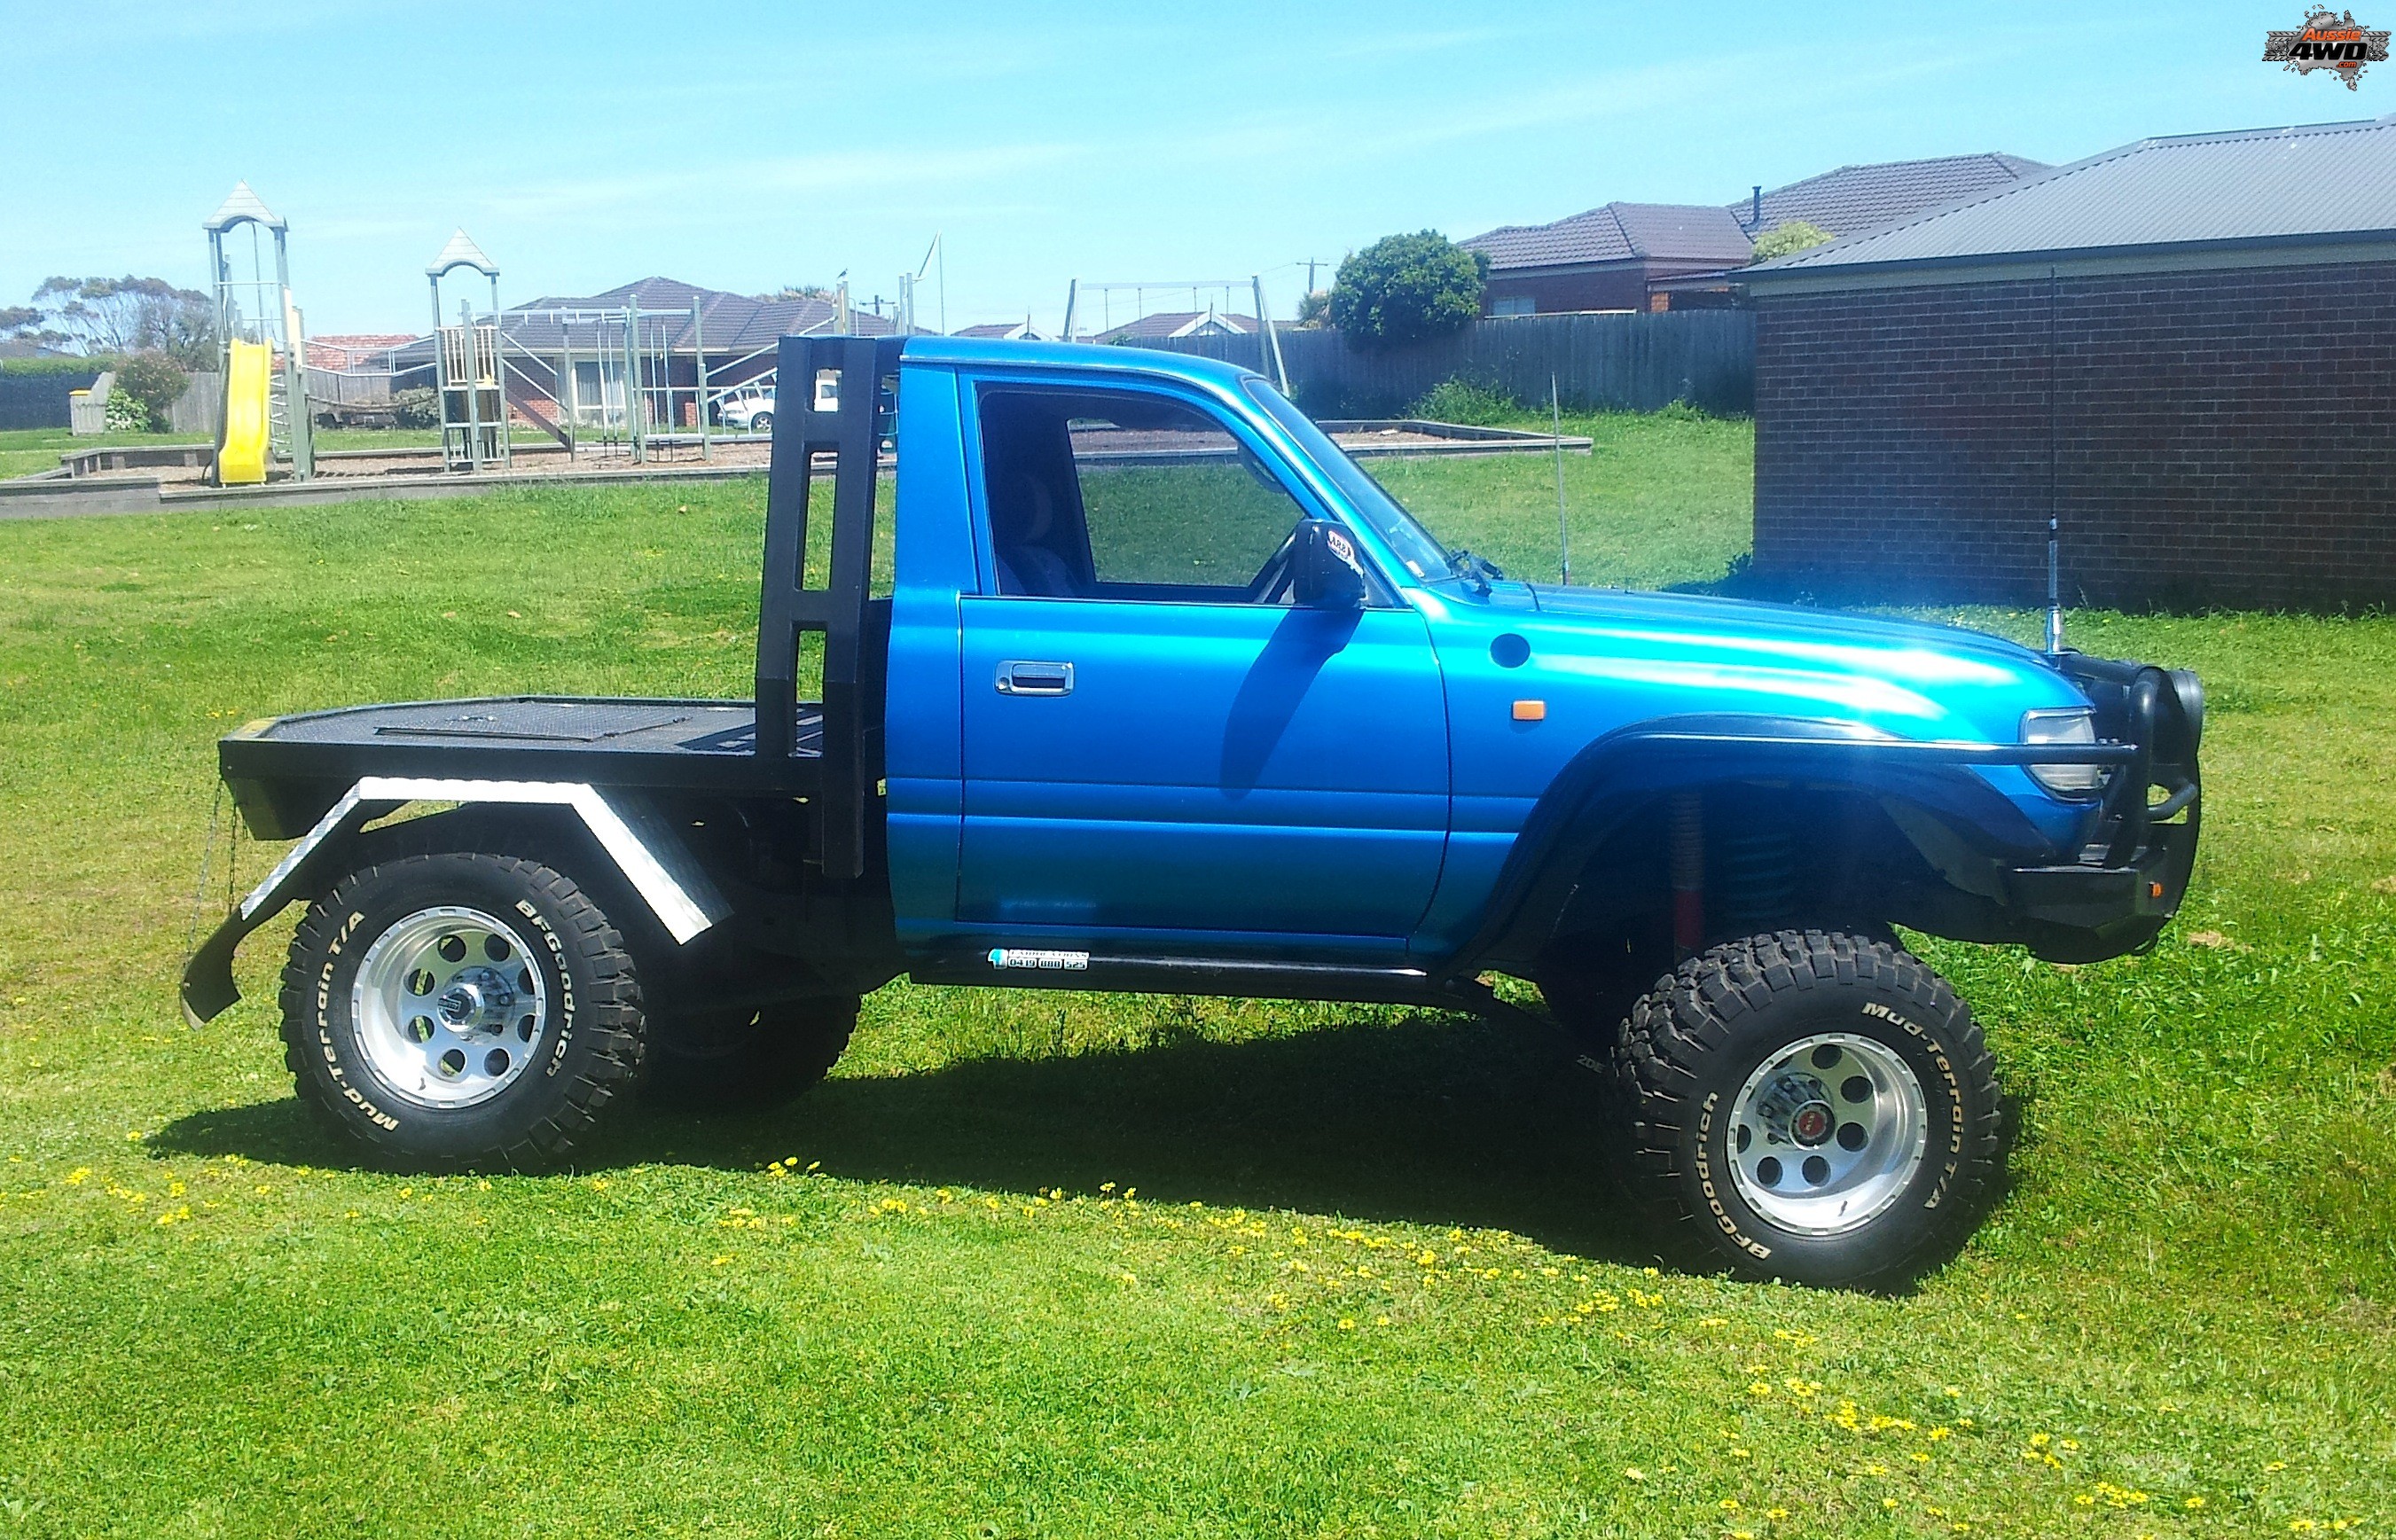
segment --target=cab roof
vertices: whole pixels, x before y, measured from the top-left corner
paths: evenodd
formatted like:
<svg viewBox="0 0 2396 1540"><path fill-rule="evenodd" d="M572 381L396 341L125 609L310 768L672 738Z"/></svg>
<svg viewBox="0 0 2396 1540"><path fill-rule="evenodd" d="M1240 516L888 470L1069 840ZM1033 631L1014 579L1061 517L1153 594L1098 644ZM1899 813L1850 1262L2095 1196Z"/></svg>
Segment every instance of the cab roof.
<svg viewBox="0 0 2396 1540"><path fill-rule="evenodd" d="M1003 366L1133 373L1210 387L1236 389L1247 378L1263 378L1253 368L1203 356L1134 346L919 336L907 339L901 358L908 363L972 367Z"/></svg>

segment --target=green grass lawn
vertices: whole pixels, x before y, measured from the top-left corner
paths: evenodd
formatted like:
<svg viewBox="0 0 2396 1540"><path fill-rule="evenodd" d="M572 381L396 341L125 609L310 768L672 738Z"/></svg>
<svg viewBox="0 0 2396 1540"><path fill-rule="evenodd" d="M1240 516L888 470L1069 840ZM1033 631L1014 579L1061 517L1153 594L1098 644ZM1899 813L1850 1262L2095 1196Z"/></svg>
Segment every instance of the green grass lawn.
<svg viewBox="0 0 2396 1540"><path fill-rule="evenodd" d="M289 1093L269 1013L286 924L254 938L239 970L249 1001L197 1033L179 1025L172 991L210 819L214 737L248 717L357 700L521 690L742 694L751 666L762 481L683 488L550 489L451 501L0 524L0 1535L992 1535L2237 1536L2396 1521L2388 1386L2396 1364L2396 988L2395 621L2077 615L2081 645L2200 668L2212 686L2206 844L2189 912L2150 956L2071 970L1958 945L1927 948L1977 1007L2026 1114L2016 1187L1963 1256L1897 1299L1655 1273L1599 1180L1589 1085L1559 1042L1454 1016L1364 1007L888 988L868 1001L857 1043L830 1083L783 1113L705 1121L645 1113L572 1174L430 1178L376 1172L311 1125ZM1599 418L1600 453L1568 465L1577 576L1649 584L1713 578L1743 546L1749 442L1741 424ZM1484 458L1376 466L1442 532L1534 577L1553 533L1552 466ZM1947 616L2027 636L2031 616ZM244 884L273 857L243 845Z"/></svg>

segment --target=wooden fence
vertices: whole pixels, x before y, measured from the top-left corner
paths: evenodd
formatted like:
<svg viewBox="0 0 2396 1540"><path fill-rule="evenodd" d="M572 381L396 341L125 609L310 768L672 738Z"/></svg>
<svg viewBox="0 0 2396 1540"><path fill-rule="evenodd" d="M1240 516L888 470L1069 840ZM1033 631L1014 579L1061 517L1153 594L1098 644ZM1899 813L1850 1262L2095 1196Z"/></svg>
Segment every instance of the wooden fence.
<svg viewBox="0 0 2396 1540"><path fill-rule="evenodd" d="M1294 398L1314 417L1353 418L1401 415L1444 380L1458 379L1504 392L1526 404L1546 405L1552 378L1566 409L1656 410L1678 400L1724 416L1747 414L1753 406L1754 332L1752 312L1741 309L1653 312L1600 312L1482 319L1446 339L1384 352L1356 351L1338 331L1281 329L1279 339ZM1259 339L1248 335L1168 339L1147 344L1259 367Z"/></svg>

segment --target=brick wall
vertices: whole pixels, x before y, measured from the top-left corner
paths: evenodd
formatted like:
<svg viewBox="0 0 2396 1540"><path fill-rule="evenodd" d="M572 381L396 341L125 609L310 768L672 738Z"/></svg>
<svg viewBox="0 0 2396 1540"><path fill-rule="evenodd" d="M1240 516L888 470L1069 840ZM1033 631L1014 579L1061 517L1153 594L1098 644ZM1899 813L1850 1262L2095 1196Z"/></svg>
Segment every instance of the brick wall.
<svg viewBox="0 0 2396 1540"><path fill-rule="evenodd" d="M1756 573L1770 583L1844 597L2039 603L2045 589L2045 524L2051 494L2061 514L2068 603L2322 606L2396 601L2396 263L2005 282L1756 299Z"/></svg>

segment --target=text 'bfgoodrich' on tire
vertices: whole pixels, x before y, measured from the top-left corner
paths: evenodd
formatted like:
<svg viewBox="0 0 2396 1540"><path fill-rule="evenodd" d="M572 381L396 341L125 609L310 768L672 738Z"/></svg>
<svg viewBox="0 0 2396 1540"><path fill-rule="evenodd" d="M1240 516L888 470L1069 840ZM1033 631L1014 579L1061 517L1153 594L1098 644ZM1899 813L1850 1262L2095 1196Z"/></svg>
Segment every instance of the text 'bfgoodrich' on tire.
<svg viewBox="0 0 2396 1540"><path fill-rule="evenodd" d="M310 909L293 941L281 989L286 1059L301 1096L334 1123L397 1162L435 1166L553 1164L588 1141L605 1115L629 1095L640 1070L644 1040L640 989L621 936L592 899L567 877L534 860L469 853L408 855L358 869Z"/></svg>

